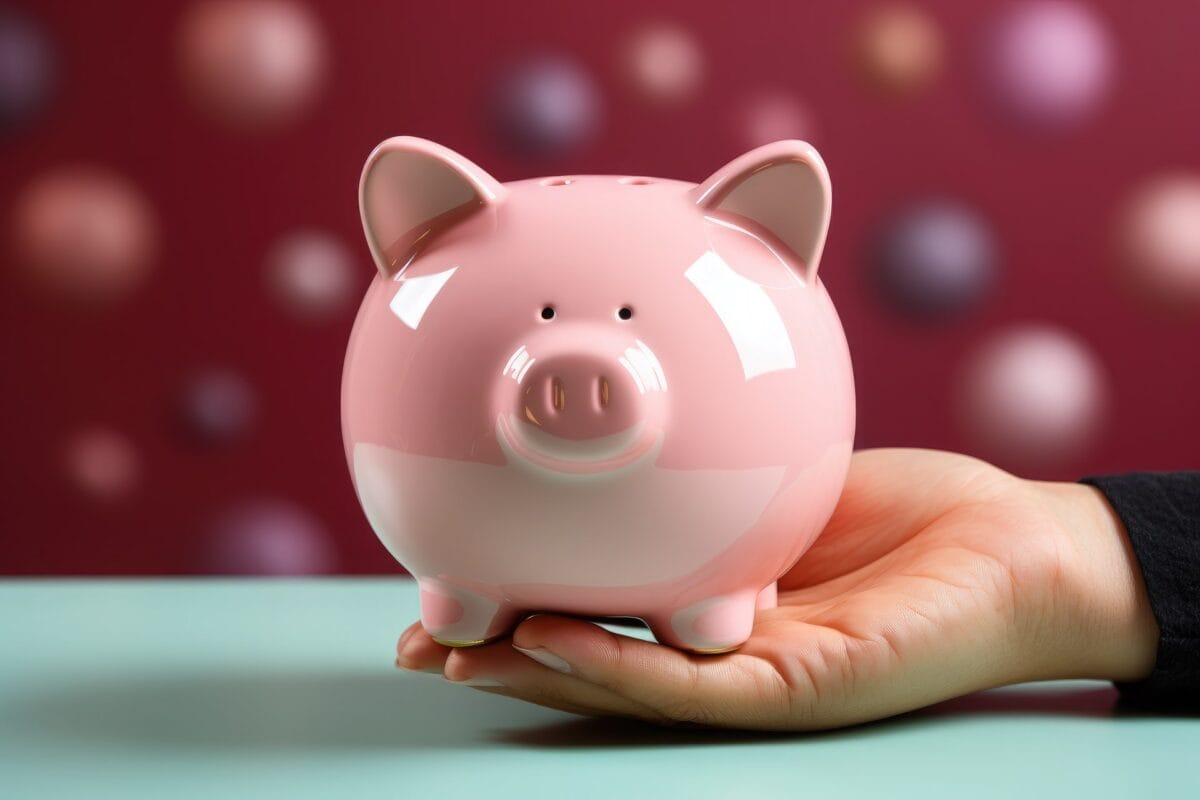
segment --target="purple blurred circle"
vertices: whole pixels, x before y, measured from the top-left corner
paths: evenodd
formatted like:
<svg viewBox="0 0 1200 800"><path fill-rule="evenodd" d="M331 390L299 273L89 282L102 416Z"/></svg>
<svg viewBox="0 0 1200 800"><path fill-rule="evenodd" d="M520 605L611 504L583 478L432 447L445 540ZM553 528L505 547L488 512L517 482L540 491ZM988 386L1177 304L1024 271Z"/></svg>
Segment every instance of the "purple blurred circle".
<svg viewBox="0 0 1200 800"><path fill-rule="evenodd" d="M996 240L990 228L980 216L962 204L948 200L934 200L920 203L902 211L887 224L876 242L874 257L875 275L880 291L896 310L913 317L940 318L964 312L981 300L994 283L999 261Z"/></svg>
<svg viewBox="0 0 1200 800"><path fill-rule="evenodd" d="M991 31L984 48L984 72L992 95L1001 108L1018 121L1044 127L1062 127L1081 122L1093 113L1107 94L1114 71L1114 46L1108 29L1087 6L1070 0L1029 0L1012 6L1004 11Z"/></svg>
<svg viewBox="0 0 1200 800"><path fill-rule="evenodd" d="M41 27L32 19L12 8L0 8L0 133L6 133L29 122L46 104L54 84L56 68L53 50Z"/></svg>
<svg viewBox="0 0 1200 800"><path fill-rule="evenodd" d="M961 379L959 412L966 432L983 456L1011 466L1032 467L1060 463L1081 453L1096 438L1106 407L1106 382L1101 364L1084 342L1068 331L1046 325L1023 324L995 334L971 354Z"/></svg>
<svg viewBox="0 0 1200 800"><path fill-rule="evenodd" d="M180 410L183 423L188 433L202 442L216 444L226 443L244 436L253 423L257 404L253 389L243 377L232 371L215 369L200 373L188 380L182 392Z"/></svg>
<svg viewBox="0 0 1200 800"><path fill-rule="evenodd" d="M521 155L539 157L558 155L580 147L595 135L601 116L601 102L599 93L590 75L578 64L564 57L545 55L524 60L510 67L501 74L494 87L490 102L491 121L497 136L503 144Z"/></svg>
<svg viewBox="0 0 1200 800"><path fill-rule="evenodd" d="M327 532L318 519L306 510L292 503L274 499L257 499L240 504L219 515L206 533L200 567L205 572L215 574L283 576L327 574L333 570L335 557Z"/></svg>

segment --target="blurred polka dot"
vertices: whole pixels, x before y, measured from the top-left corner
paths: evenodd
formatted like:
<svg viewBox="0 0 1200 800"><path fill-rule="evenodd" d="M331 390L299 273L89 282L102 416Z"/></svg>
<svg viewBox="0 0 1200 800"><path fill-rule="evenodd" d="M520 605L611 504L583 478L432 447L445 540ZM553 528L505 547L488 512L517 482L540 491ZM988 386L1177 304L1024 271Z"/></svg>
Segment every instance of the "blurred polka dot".
<svg viewBox="0 0 1200 800"><path fill-rule="evenodd" d="M622 69L631 85L647 100L658 103L674 103L683 101L695 95L701 84L704 70L704 57L701 47L693 35L681 27L660 24L645 27L635 32L621 50Z"/></svg>
<svg viewBox="0 0 1200 800"><path fill-rule="evenodd" d="M7 133L28 123L47 104L55 79L55 60L53 50L40 26L27 16L11 8L0 8L0 133Z"/></svg>
<svg viewBox="0 0 1200 800"><path fill-rule="evenodd" d="M902 211L887 223L874 245L873 267L878 289L895 310L913 317L940 318L964 312L979 302L994 283L999 259L995 237L986 222L973 211L958 202L942 200L923 202Z"/></svg>
<svg viewBox="0 0 1200 800"><path fill-rule="evenodd" d="M298 317L313 319L327 317L344 309L354 294L353 258L344 244L334 236L320 231L296 231L285 236L276 243L268 257L268 279L269 287L279 303L287 310Z"/></svg>
<svg viewBox="0 0 1200 800"><path fill-rule="evenodd" d="M491 121L496 135L502 144L519 154L534 157L547 157L562 154L579 148L596 135L601 116L601 99L591 76L577 63L560 56L541 56L517 63L503 71L494 86L490 102Z"/></svg>
<svg viewBox="0 0 1200 800"><path fill-rule="evenodd" d="M106 501L115 500L127 495L136 487L140 474L140 461L134 446L127 437L114 431L102 428L84 430L67 442L65 449L65 466L68 477L81 492L94 499Z"/></svg>
<svg viewBox="0 0 1200 800"><path fill-rule="evenodd" d="M179 40L181 69L186 88L201 109L219 121L236 128L261 128L283 124L311 105L323 82L327 60L326 43L319 23L307 7L291 0L202 0L193 4L182 17Z"/></svg>
<svg viewBox="0 0 1200 800"><path fill-rule="evenodd" d="M1181 307L1200 305L1200 175L1180 173L1153 178L1138 189L1127 204L1121 224L1122 265L1131 284L1148 296L1164 305Z"/></svg>
<svg viewBox="0 0 1200 800"><path fill-rule="evenodd" d="M1106 381L1099 361L1079 338L1065 330L1043 325L1020 325L991 336L970 358L962 377L960 413L965 429L981 456L1012 466L1033 467L1060 463L1084 452L1098 433L1106 405Z"/></svg>
<svg viewBox="0 0 1200 800"><path fill-rule="evenodd" d="M17 199L14 215L14 237L19 257L37 283L64 296L86 301L105 302L124 296L141 284L148 272L158 237L149 203L129 181L109 170L89 167L62 167L34 179Z"/></svg>
<svg viewBox="0 0 1200 800"><path fill-rule="evenodd" d="M324 527L314 515L295 504L281 500L263 498L242 503L218 516L211 525L204 538L204 548L199 566L202 571L215 574L281 576L327 574L335 569L333 546Z"/></svg>
<svg viewBox="0 0 1200 800"><path fill-rule="evenodd" d="M247 433L255 420L257 404L253 389L243 377L232 371L216 369L195 374L185 385L180 396L180 417L186 431L190 436L204 443L217 444L227 443L242 437Z"/></svg>
<svg viewBox="0 0 1200 800"><path fill-rule="evenodd" d="M943 49L941 32L933 19L921 9L907 4L890 3L875 7L860 19L855 32L852 51L858 71L874 87L890 93L904 93L916 90L928 84L938 71L942 63Z"/></svg>
<svg viewBox="0 0 1200 800"><path fill-rule="evenodd" d="M811 142L816 138L816 125L812 114L808 107L789 94L779 91L769 91L752 94L744 103L738 116L739 133L742 146L749 149L783 139L799 139Z"/></svg>
<svg viewBox="0 0 1200 800"><path fill-rule="evenodd" d="M985 79L999 108L1016 121L1040 127L1064 127L1082 122L1093 114L1107 93L1113 76L1115 59L1112 38L1105 26L1087 6L1071 0L1033 0L1009 6L995 22L983 49Z"/></svg>

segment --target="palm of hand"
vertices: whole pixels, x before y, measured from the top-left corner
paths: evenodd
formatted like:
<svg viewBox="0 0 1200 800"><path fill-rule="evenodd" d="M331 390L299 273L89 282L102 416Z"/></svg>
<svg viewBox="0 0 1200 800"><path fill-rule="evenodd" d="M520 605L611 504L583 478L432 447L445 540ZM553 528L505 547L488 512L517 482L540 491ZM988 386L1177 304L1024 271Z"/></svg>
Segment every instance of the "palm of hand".
<svg viewBox="0 0 1200 800"><path fill-rule="evenodd" d="M542 615L525 621L509 640L478 648L450 651L413 626L401 641L399 663L411 669L442 670L448 678L576 713L632 716L664 723L685 722L744 728L783 729L832 727L882 717L983 688L1037 676L1038 654L1029 650L1041 620L1025 610L1052 608L1062 552L1057 523L1020 480L974 459L932 451L880 450L857 453L838 509L813 548L779 583L779 607L759 613L752 638L738 651L724 656L697 656L611 633L584 621Z"/></svg>

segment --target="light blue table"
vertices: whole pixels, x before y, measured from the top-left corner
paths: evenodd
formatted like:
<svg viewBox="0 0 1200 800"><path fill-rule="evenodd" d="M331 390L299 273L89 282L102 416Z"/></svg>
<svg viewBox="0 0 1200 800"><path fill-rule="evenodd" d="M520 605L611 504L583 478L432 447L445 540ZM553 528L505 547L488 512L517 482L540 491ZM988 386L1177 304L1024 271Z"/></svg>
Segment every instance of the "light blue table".
<svg viewBox="0 0 1200 800"><path fill-rule="evenodd" d="M435 675L398 673L392 666L394 640L416 613L416 593L408 580L294 581L11 581L0 583L0 797L361 797L750 798L769 797L1200 797L1200 720L1113 715L1113 691L1105 684L1082 682L1017 687L968 698L892 721L829 734L792 736L662 730L630 722L583 719L447 683Z"/></svg>

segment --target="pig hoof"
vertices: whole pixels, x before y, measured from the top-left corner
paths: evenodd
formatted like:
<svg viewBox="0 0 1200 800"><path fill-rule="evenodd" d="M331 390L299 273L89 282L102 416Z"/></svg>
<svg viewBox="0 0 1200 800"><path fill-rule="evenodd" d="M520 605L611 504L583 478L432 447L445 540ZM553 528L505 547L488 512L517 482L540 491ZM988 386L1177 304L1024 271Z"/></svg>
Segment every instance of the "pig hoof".
<svg viewBox="0 0 1200 800"><path fill-rule="evenodd" d="M655 634L660 640L679 648L702 654L717 654L737 650L751 636L758 594L755 590L735 594L706 599L671 614L668 625L655 627ZM664 627L665 638L659 636L659 630Z"/></svg>
<svg viewBox="0 0 1200 800"><path fill-rule="evenodd" d="M512 628L517 616L516 611L490 597L456 586L444 580L418 577L422 625L434 640L444 645L454 647L469 647L478 646L501 637Z"/></svg>

